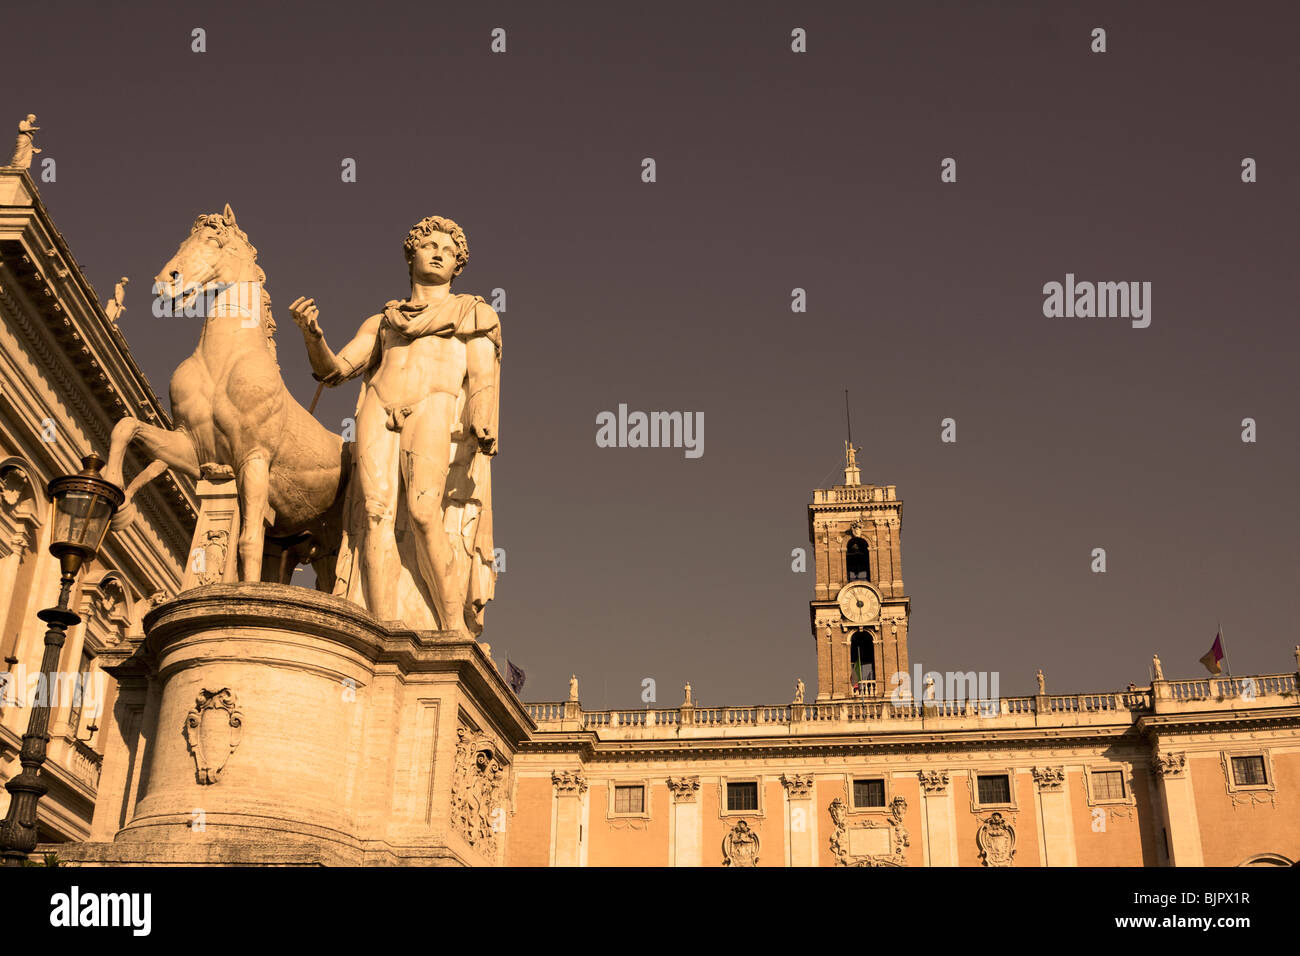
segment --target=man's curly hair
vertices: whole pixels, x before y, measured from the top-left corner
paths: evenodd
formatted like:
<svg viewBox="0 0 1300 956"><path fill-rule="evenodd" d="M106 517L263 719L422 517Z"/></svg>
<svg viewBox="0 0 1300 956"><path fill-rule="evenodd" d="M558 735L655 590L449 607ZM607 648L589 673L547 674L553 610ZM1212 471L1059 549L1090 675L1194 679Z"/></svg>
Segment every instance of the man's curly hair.
<svg viewBox="0 0 1300 956"><path fill-rule="evenodd" d="M435 232L443 232L451 237L456 249L457 271L462 270L469 259L467 240L464 231L458 224L449 218L437 216L428 216L412 226L404 242L404 251L409 273L415 249L422 240Z"/></svg>

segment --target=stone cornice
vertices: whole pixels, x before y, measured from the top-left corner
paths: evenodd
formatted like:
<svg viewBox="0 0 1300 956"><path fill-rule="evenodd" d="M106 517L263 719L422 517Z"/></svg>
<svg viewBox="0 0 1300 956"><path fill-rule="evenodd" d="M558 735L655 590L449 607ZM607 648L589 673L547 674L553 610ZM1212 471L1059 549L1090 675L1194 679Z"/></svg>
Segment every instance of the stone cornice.
<svg viewBox="0 0 1300 956"><path fill-rule="evenodd" d="M168 428L171 421L132 355L121 330L108 320L91 285L50 217L28 175L23 171L3 170L0 176L16 176L32 205L26 206L10 203L0 206L0 267L5 273L0 282L0 296L13 326L19 330L60 395L74 413L98 452L107 453L111 413L129 414ZM142 512L177 555L186 554L196 510L192 490L171 473L167 473L137 498ZM31 322L26 304L18 298L20 288L44 327L42 331ZM56 343L63 356L57 356L50 343Z"/></svg>
<svg viewBox="0 0 1300 956"><path fill-rule="evenodd" d="M1228 725L1242 725L1289 724L1300 729L1300 707L1292 705L1261 708L1252 710L1206 711L1178 713L1148 714L1138 718L1134 725L1135 731L1146 736L1157 736L1161 733L1176 732L1210 732L1223 730Z"/></svg>
<svg viewBox="0 0 1300 956"><path fill-rule="evenodd" d="M1112 745L1126 738L1137 750L1147 747L1147 742L1130 733L1130 726L1063 728L1071 733L1045 731L1040 728L1016 728L993 733L987 731L882 735L840 734L773 737L703 737L600 741L592 730L559 734L541 731L520 746L520 753L573 752L576 746L582 746L584 762L649 760L664 757L692 759L734 758L741 755L760 757L824 756L837 758L852 755L895 753L930 754L996 750L1032 751L1093 744L1100 740Z"/></svg>

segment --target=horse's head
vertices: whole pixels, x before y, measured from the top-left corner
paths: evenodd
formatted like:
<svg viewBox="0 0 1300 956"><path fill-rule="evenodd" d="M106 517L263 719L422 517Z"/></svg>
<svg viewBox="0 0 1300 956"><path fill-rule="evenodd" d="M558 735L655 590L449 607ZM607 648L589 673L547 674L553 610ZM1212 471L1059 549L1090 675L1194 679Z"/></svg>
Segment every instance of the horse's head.
<svg viewBox="0 0 1300 956"><path fill-rule="evenodd" d="M154 294L170 304L172 315L193 304L204 291L222 290L238 283L258 283L258 299L264 275L256 263L257 251L237 224L233 210L227 203L223 213L200 215L196 220L189 235L155 278Z"/></svg>

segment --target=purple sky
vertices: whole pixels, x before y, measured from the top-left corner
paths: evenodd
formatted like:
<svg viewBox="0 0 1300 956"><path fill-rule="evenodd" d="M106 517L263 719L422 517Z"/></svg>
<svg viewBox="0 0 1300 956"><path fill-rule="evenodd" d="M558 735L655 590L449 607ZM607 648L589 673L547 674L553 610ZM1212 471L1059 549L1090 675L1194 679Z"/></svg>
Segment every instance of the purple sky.
<svg viewBox="0 0 1300 956"><path fill-rule="evenodd" d="M35 111L58 177L41 195L103 299L119 274L132 277L122 329L158 393L198 338L193 320L152 318L147 284L199 215L232 203L269 277L285 381L305 405L316 386L286 306L299 294L316 297L331 344L341 345L366 315L407 291L401 243L410 224L436 212L466 228L472 257L456 291L506 290L500 455L493 466L497 542L508 554L484 637L528 672L526 699L562 699L576 669L586 707L641 706L642 678L656 679L659 706L676 706L688 678L701 705L787 702L796 675L816 687L808 614L813 575L790 572L790 549L806 546L810 490L839 481L847 386L865 481L895 484L904 501L903 578L913 601L910 654L927 669L1000 671L1002 694L1031 693L1040 666L1053 693L1101 691L1147 680L1151 652L1160 651L1168 678L1194 677L1221 618L1235 674L1288 671L1297 634L1297 240L1296 8L1291 4L1091 4L1083 11L1042 4L657 4L637 10L606 4L52 4L6 9L4 121ZM1152 282L1152 320L1044 318L1042 286L1070 273L1082 280ZM704 451L597 448L596 415L618 408L704 412ZM352 412L356 384L326 393L317 416L333 424ZM958 160L958 183L939 182L942 158ZM808 54L790 52L792 28L808 30ZM1259 182L1241 183L1242 157L1258 160ZM342 158L358 160L358 183L340 182ZM808 313L790 312L792 288L808 290ZM190 53L191 28L207 30L207 53ZM507 30L507 53L488 51L493 27ZM1108 53L1089 52L1095 26L1107 29ZM640 182L642 158L657 160L658 183ZM942 418L957 420L958 442L940 443ZM1240 441L1242 418L1258 421L1258 443ZM1089 571L1095 547L1107 549L1107 574Z"/></svg>

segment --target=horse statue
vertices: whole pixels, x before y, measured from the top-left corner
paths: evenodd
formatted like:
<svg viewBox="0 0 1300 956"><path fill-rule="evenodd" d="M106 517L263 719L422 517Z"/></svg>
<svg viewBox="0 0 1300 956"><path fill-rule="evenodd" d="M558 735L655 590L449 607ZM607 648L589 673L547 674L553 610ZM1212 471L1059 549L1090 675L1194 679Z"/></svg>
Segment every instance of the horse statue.
<svg viewBox="0 0 1300 956"><path fill-rule="evenodd" d="M112 520L115 531L128 526L136 517L132 499L139 488L170 468L194 478L235 478L241 515L238 551L240 581L272 580L287 583L298 563L312 563L318 574L317 588L328 591L332 587L346 474L342 436L326 429L290 394L281 377L274 342L275 325L256 252L228 203L221 214L199 215L188 236L155 278L155 312L204 318L197 348L175 371L169 384L174 429L158 428L128 415L115 425L103 477L121 487L126 450L138 442L150 462L125 489L127 499ZM262 568L267 534L263 520L268 506L275 512L268 536L284 550L278 570Z"/></svg>

